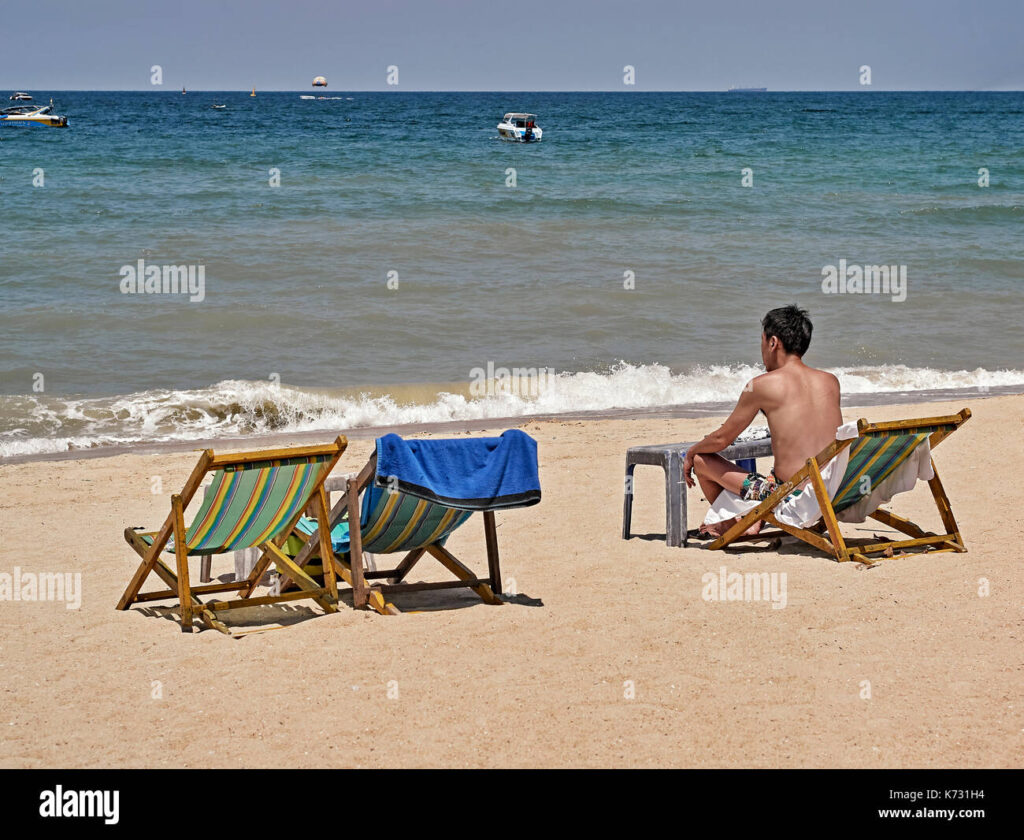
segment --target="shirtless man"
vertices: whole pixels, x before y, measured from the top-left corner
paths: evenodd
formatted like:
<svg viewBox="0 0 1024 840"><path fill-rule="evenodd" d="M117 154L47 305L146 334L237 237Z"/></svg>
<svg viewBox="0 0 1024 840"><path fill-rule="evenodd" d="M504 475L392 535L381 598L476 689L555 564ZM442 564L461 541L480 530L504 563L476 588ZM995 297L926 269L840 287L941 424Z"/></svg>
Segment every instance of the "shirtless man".
<svg viewBox="0 0 1024 840"><path fill-rule="evenodd" d="M771 310L762 320L761 353L766 372L750 381L745 387L733 412L721 427L688 449L683 464L683 475L689 487L694 486L693 471L706 499L712 504L724 488L746 500L761 501L834 440L837 427L842 424L839 382L834 375L808 366L801 360L811 340L812 325L806 311L791 305ZM767 477L746 471L716 453L731 445L737 436L749 426L759 411L764 413L770 430L775 465ZM706 529L713 534L723 534L736 520L728 520ZM763 523L758 522L748 533L756 533Z"/></svg>

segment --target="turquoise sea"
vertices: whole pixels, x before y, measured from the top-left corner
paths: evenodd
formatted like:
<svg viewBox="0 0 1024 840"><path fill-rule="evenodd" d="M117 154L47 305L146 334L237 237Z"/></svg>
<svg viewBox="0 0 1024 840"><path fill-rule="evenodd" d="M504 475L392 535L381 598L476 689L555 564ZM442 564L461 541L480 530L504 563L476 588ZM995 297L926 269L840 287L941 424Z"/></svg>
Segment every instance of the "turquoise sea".
<svg viewBox="0 0 1024 840"><path fill-rule="evenodd" d="M317 101L298 93L31 91L70 119L68 129L0 127L0 456L110 444L395 423L731 401L759 363L759 319L768 308L795 301L809 310L816 328L808 362L838 371L848 394L1024 386L1024 93L332 93ZM823 293L823 270L842 261L851 266L896 265L907 277L904 294ZM203 295L122 293L123 270L143 265L201 267ZM557 386L536 394L471 395L465 384L486 366L552 369ZM545 139L529 146L501 141L495 126L505 111L535 112Z"/></svg>

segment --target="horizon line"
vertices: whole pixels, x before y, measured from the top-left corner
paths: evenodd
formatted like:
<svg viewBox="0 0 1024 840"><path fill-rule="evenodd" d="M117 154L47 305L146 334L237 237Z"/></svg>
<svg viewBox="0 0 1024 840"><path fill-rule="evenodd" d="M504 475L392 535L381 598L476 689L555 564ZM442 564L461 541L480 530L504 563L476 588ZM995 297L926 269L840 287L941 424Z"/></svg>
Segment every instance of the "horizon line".
<svg viewBox="0 0 1024 840"><path fill-rule="evenodd" d="M364 89L336 89L330 93L561 93L730 93L857 93L1022 93L1024 89L962 88L950 89L894 89L865 86L847 89L734 89L641 89L637 90L609 89L453 89L429 89L401 90L389 87ZM29 92L33 90L49 92L98 92L121 93L151 92L181 95L176 86L152 86L145 88L9 88L13 92ZM247 88L195 88L187 91L193 93L250 93L251 85ZM263 93L306 93L309 89L277 88L262 88ZM7 90L6 86L0 85L0 90Z"/></svg>

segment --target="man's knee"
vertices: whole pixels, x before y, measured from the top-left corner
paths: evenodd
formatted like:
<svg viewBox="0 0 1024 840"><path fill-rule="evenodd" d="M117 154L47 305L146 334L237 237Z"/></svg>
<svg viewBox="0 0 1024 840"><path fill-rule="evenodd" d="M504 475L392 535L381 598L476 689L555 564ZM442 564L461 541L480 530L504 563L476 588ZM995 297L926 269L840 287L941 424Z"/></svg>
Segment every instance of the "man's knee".
<svg viewBox="0 0 1024 840"><path fill-rule="evenodd" d="M694 471L702 473L706 472L707 464L706 458L701 454L695 454L693 457Z"/></svg>

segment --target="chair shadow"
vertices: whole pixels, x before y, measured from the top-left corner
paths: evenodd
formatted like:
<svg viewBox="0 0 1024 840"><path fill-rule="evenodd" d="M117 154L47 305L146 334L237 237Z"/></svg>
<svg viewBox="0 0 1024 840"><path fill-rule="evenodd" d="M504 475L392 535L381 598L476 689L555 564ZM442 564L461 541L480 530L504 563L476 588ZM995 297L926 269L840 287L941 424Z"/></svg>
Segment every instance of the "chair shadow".
<svg viewBox="0 0 1024 840"><path fill-rule="evenodd" d="M770 552L788 556L798 556L813 559L831 559L828 554L802 541L791 535L773 530L761 540L753 540L746 542L734 543L721 549L726 555L738 556ZM844 534L844 540L849 548L882 541L886 539L900 539L904 537L894 530L883 527L865 526L861 524L848 526L851 531L861 532L863 536ZM699 535L695 529L688 529L687 534L687 545L680 548L706 550L715 537ZM630 539L639 539L651 542L666 542L667 534L654 532L652 533L631 533ZM877 564L869 566L857 565L863 568L874 568Z"/></svg>
<svg viewBox="0 0 1024 840"><path fill-rule="evenodd" d="M824 551L806 543L791 535L775 531L767 536L763 540L729 545L720 550L728 555L736 555L753 554L770 551L781 555L805 557L812 559L826 559L834 562L835 558ZM861 536L844 533L844 541L848 548L854 549L861 545L876 543L889 539L900 539L904 536L893 530L884 528L866 527L862 524L849 526L850 531L861 532ZM874 568L878 562L872 565L854 564L859 568ZM696 547L706 548L710 541L700 538L704 544ZM884 558L876 557L876 561ZM689 540L694 541L692 535Z"/></svg>
<svg viewBox="0 0 1024 840"><path fill-rule="evenodd" d="M221 611L216 616L229 629L249 629L261 627L265 629L276 629L276 626L287 627L324 614L308 606L283 603L285 604L261 605ZM153 606L139 608L138 612L148 617L155 617L167 620L180 626L181 615L177 605L167 607ZM206 628L198 617L194 622L197 627Z"/></svg>
<svg viewBox="0 0 1024 840"><path fill-rule="evenodd" d="M485 604L477 594L468 588L458 589L414 591L402 593L387 593L385 599L391 602L404 613L437 612L465 609L478 606L485 607L490 605ZM519 593L513 595L503 594L499 596L504 603L532 607L544 607L543 600ZM352 600L351 589L339 591L339 600L344 598L351 607Z"/></svg>
<svg viewBox="0 0 1024 840"><path fill-rule="evenodd" d="M245 607L220 611L216 616L230 629L247 630L255 628L272 629L289 626L324 615L318 608L296 603L280 603ZM466 589L459 589L398 593L386 598L404 613L439 612L486 605L474 591ZM142 615L164 619L180 625L180 611L177 606L163 606L154 605L140 607L136 610ZM519 593L500 596L503 602L522 606L543 607L543 600ZM344 585L339 588L338 608L354 609L352 590ZM234 582L234 574L226 573L215 578L217 582L225 583ZM202 626L202 619L196 619L196 626ZM230 597L233 593L222 593Z"/></svg>

